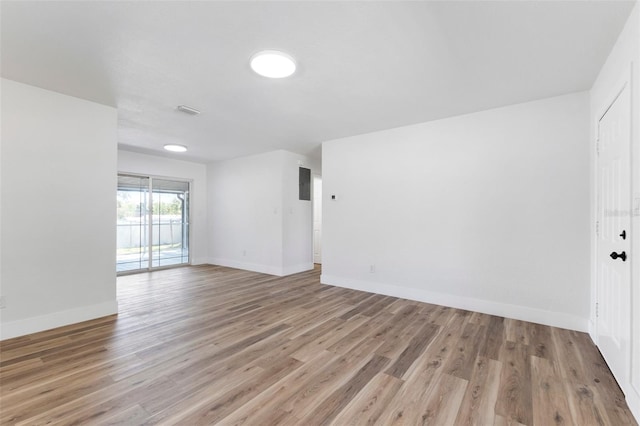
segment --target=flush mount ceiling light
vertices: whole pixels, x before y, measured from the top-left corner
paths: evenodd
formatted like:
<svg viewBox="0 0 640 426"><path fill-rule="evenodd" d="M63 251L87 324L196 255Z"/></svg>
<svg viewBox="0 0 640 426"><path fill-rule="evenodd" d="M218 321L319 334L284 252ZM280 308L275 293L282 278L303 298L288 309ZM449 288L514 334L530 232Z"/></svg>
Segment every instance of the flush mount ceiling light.
<svg viewBox="0 0 640 426"><path fill-rule="evenodd" d="M164 149L168 151L175 152L185 152L187 151L187 147L183 145L175 144L166 144L168 145L164 145Z"/></svg>
<svg viewBox="0 0 640 426"><path fill-rule="evenodd" d="M269 50L257 53L250 58L250 67L259 75L270 78L283 78L292 75L296 69L296 62L291 56L281 51Z"/></svg>
<svg viewBox="0 0 640 426"><path fill-rule="evenodd" d="M176 109L187 114L193 115L197 115L200 114L200 111L194 108L184 105L180 105L176 107Z"/></svg>

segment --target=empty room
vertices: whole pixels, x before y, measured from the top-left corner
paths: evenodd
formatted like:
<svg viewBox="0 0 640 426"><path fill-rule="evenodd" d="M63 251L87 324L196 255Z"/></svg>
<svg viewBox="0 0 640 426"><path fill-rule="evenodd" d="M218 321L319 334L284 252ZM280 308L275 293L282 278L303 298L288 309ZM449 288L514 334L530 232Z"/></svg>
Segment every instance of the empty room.
<svg viewBox="0 0 640 426"><path fill-rule="evenodd" d="M367 425L638 425L640 415L640 5L636 0L364 1L0 1L0 425Z"/></svg>

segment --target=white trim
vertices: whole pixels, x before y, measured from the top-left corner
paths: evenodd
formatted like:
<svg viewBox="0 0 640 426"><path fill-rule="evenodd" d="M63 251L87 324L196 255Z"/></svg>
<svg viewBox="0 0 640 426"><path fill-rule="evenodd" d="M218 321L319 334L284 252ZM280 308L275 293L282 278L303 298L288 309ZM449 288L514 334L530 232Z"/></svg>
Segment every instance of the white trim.
<svg viewBox="0 0 640 426"><path fill-rule="evenodd" d="M637 421L640 420L640 395L632 384L630 384L631 388L634 392L625 392L625 400L631 412Z"/></svg>
<svg viewBox="0 0 640 426"><path fill-rule="evenodd" d="M116 300L108 302L61 311L35 317L3 323L0 329L0 340L4 340L51 329L94 319L118 313L118 304Z"/></svg>
<svg viewBox="0 0 640 426"><path fill-rule="evenodd" d="M596 325L594 321L590 318L588 322L588 333L591 339L594 343L595 345L597 334Z"/></svg>
<svg viewBox="0 0 640 426"><path fill-rule="evenodd" d="M313 262L306 262L308 263L298 264L299 265L286 266L282 268L282 272L283 272L282 276L285 276L312 270L314 269L314 265Z"/></svg>
<svg viewBox="0 0 640 426"><path fill-rule="evenodd" d="M272 275L280 277L311 270L315 267L312 262L296 265L286 267L258 264L220 258L210 258L208 264L223 266Z"/></svg>
<svg viewBox="0 0 640 426"><path fill-rule="evenodd" d="M271 275L281 276L281 268L269 265L256 264L247 262L241 262L234 260L219 258L210 258L208 264L216 265L234 268L250 271L268 274Z"/></svg>
<svg viewBox="0 0 640 426"><path fill-rule="evenodd" d="M467 310L515 319L584 332L588 330L588 319L579 317L561 312L548 311L529 307L501 303L487 300L471 298L407 287L383 283L351 279L322 274L321 283L363 291L391 296Z"/></svg>
<svg viewBox="0 0 640 426"><path fill-rule="evenodd" d="M191 265L199 265L208 264L209 262L207 258L193 258L190 264Z"/></svg>

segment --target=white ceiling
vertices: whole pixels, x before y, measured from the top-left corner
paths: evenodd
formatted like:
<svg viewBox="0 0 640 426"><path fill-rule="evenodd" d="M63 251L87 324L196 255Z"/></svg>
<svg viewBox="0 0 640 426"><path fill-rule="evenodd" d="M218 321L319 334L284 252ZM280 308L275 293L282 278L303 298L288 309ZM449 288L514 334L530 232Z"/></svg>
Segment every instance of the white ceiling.
<svg viewBox="0 0 640 426"><path fill-rule="evenodd" d="M1 71L3 77L119 108L119 144L129 149L207 162L278 149L316 155L322 141L589 89L635 3L620 1L561 1L337 2L49 2L1 2ZM264 49L282 49L296 58L300 69L289 79L271 80L254 74L247 65L251 54ZM190 146L187 154L163 154L162 145L175 142ZM174 109L182 103L202 110L200 116L189 116Z"/></svg>

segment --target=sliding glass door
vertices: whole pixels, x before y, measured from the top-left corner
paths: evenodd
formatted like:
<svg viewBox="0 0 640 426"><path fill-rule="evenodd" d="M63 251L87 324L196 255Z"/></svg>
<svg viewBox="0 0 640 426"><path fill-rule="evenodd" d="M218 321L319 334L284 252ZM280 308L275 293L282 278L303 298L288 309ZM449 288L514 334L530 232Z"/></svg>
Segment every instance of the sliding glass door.
<svg viewBox="0 0 640 426"><path fill-rule="evenodd" d="M117 203L118 220L117 225L117 272L129 272L189 263L189 205L190 183L186 181L173 180L143 176L137 176L120 174L118 178Z"/></svg>

